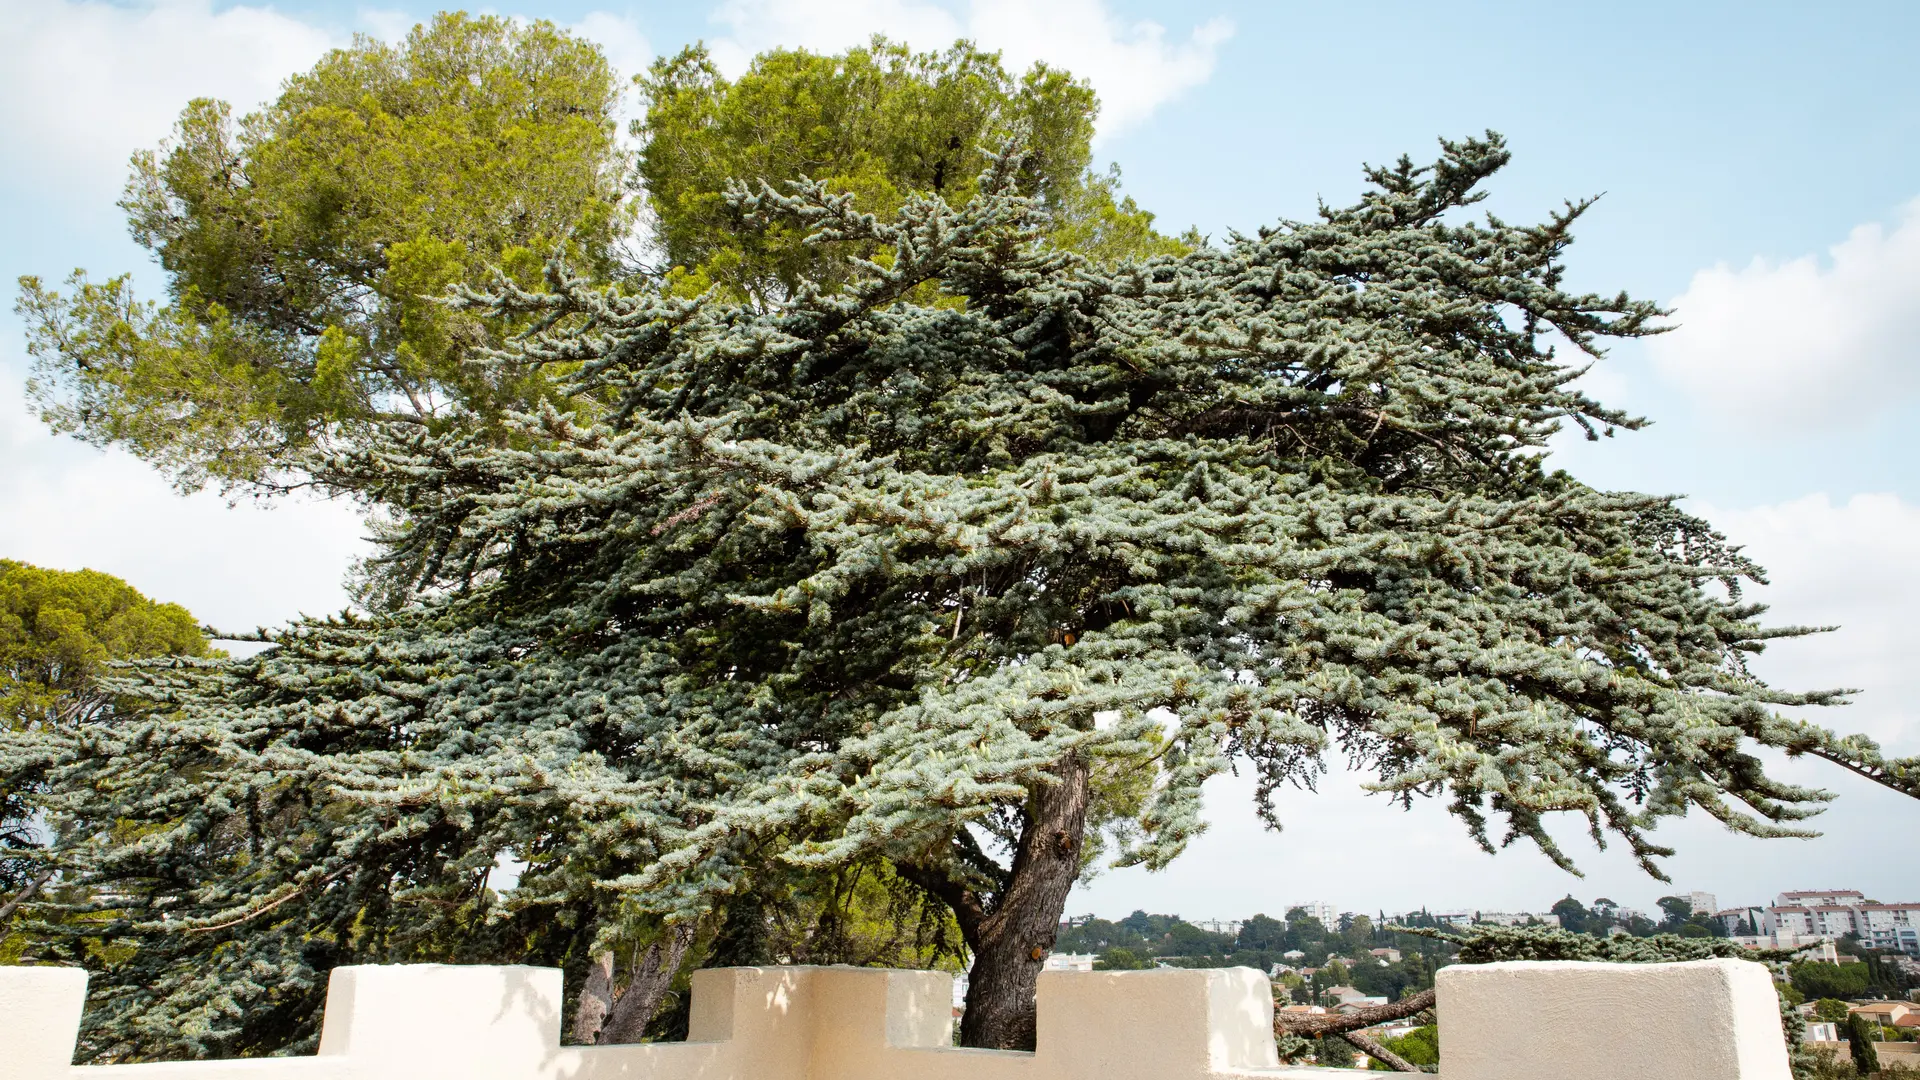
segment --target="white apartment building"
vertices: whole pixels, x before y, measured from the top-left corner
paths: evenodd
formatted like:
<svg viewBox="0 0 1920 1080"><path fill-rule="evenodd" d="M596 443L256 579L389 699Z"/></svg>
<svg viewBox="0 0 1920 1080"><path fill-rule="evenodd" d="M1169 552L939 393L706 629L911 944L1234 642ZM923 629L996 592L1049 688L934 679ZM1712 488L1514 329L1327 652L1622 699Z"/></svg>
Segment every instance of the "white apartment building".
<svg viewBox="0 0 1920 1080"><path fill-rule="evenodd" d="M1715 919L1725 927L1727 934L1731 936L1739 934L1743 921L1756 932L1764 932L1766 925L1766 909L1761 907L1748 907L1723 909L1713 913Z"/></svg>
<svg viewBox="0 0 1920 1080"><path fill-rule="evenodd" d="M1775 896L1774 907L1789 907L1819 905L1846 905L1865 902L1864 894L1856 890L1798 890L1785 892Z"/></svg>
<svg viewBox="0 0 1920 1080"><path fill-rule="evenodd" d="M1881 903L1870 901L1856 890L1805 890L1781 893L1764 913L1763 934L1838 937L1851 934L1872 947L1899 950L1920 956L1920 902Z"/></svg>
<svg viewBox="0 0 1920 1080"><path fill-rule="evenodd" d="M1337 928L1339 914L1332 905L1323 901L1311 901L1289 905L1289 912L1295 908L1303 909L1306 915L1316 919L1324 926L1331 928Z"/></svg>
<svg viewBox="0 0 1920 1080"><path fill-rule="evenodd" d="M1913 957L1920 957L1920 927L1910 926L1901 926L1883 930L1879 929L1873 930L1866 942L1871 948L1901 952Z"/></svg>

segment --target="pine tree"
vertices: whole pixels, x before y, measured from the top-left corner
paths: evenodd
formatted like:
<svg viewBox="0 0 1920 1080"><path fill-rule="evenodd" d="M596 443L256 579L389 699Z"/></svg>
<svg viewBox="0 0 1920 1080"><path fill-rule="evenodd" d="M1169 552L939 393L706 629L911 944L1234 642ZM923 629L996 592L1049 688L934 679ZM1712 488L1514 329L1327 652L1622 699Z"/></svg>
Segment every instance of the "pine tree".
<svg viewBox="0 0 1920 1080"><path fill-rule="evenodd" d="M1509 154L1495 136L1447 144L1435 165L1376 168L1361 202L1187 253L1103 268L1047 243L1037 204L1016 194L1017 154L997 159L964 206L920 195L883 221L818 185L732 193L740 219L883 255L834 268L838 285L752 306L642 287L602 290L552 270L547 289L458 294L465 310L538 328L494 364L545 370L564 392L494 431L396 424L314 468L392 512L379 571L388 602L367 613L292 623L259 656L225 663L151 665L134 687L157 706L152 717L0 748L0 768L32 757L58 781L55 812L125 821L68 854L113 905L88 914L117 951L86 1039L95 1057L256 1051L309 1044L326 966L416 958L565 963L576 987L609 951L651 981L770 867L831 868L873 858L953 911L974 962L961 1040L969 1046L1032 1047L1034 984L1072 883L1093 858L1161 868L1198 832L1201 783L1236 763L1256 771L1263 814L1282 785L1311 783L1335 751L1365 768L1394 800L1440 795L1486 849L1527 840L1564 867L1546 816L1573 812L1658 874L1657 822L1697 808L1755 836L1796 835L1828 795L1768 777L1756 745L1827 757L1912 795L1916 766L1778 712L1844 696L1772 689L1747 672L1746 657L1800 628L1763 626L1738 587L1762 571L1670 498L1597 490L1546 466L1545 444L1566 423L1596 436L1640 423L1583 396L1551 341L1596 354L1603 340L1655 332L1653 304L1564 291L1562 261L1584 202L1529 227L1463 215ZM510 893L487 887L502 853L526 863Z"/></svg>

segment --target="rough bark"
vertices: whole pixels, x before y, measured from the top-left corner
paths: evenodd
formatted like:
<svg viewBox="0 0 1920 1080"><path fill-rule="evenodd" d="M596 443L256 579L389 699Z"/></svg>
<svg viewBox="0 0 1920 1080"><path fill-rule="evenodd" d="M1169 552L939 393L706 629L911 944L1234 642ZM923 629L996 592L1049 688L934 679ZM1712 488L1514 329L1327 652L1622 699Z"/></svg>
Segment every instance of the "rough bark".
<svg viewBox="0 0 1920 1080"><path fill-rule="evenodd" d="M1340 1033L1340 1037L1357 1049L1384 1064L1394 1071L1418 1073L1422 1070L1368 1036L1358 1031Z"/></svg>
<svg viewBox="0 0 1920 1080"><path fill-rule="evenodd" d="M1276 1015L1274 1023L1276 1035L1290 1035L1308 1039L1334 1035L1341 1035L1390 1021L1409 1017L1433 1007L1436 1000L1436 991L1428 989L1400 1001L1359 1010L1347 1015L1329 1014L1301 1016L1289 1014Z"/></svg>
<svg viewBox="0 0 1920 1080"><path fill-rule="evenodd" d="M573 1036L576 1043L591 1044L596 1042L613 1004L613 981L614 954L610 950L593 958L582 991L576 1011Z"/></svg>
<svg viewBox="0 0 1920 1080"><path fill-rule="evenodd" d="M29 882L4 904L0 906L0 920L10 917L18 908L33 897L55 875L55 869L49 868Z"/></svg>
<svg viewBox="0 0 1920 1080"><path fill-rule="evenodd" d="M649 946L622 994L614 1001L596 1040L601 1044L633 1043L641 1040L695 936L696 928L690 921L671 925L663 935Z"/></svg>
<svg viewBox="0 0 1920 1080"><path fill-rule="evenodd" d="M962 1046L994 1049L1033 1050L1036 1042L1035 990L1038 975L1054 943L1069 891L1078 875L1090 793L1088 766L1074 756L1050 769L1055 782L1037 787L1031 794L1012 864L999 891L989 899L956 884L942 871L903 865L900 872L952 906L973 960L959 1038Z"/></svg>

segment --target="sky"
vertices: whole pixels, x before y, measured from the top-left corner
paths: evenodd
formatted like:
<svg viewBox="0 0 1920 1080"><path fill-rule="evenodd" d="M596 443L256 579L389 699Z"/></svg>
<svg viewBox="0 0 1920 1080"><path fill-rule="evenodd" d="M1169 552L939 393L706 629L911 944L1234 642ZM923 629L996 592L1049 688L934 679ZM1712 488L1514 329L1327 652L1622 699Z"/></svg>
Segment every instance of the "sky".
<svg viewBox="0 0 1920 1080"><path fill-rule="evenodd" d="M1592 395L1654 421L1647 430L1555 446L1557 463L1597 487L1679 494L1770 570L1770 620L1838 629L1773 647L1755 670L1786 688L1855 687L1855 702L1817 719L1875 737L1892 753L1920 754L1920 450L1920 93L1905 51L1920 37L1920 6L1908 3L1376 3L883 0L582 1L483 8L562 24L600 44L624 73L700 40L729 72L770 46L838 50L878 31L927 49L967 36L1021 69L1039 60L1089 79L1104 103L1094 151L1164 226L1220 237L1355 199L1363 164L1433 157L1436 138L1502 132L1515 162L1492 181L1487 210L1513 221L1539 220L1567 199L1598 195L1569 258L1571 287L1654 298L1674 310L1672 333L1617 347L1582 380ZM1857 888L1882 900L1920 900L1920 805L1819 762L1779 762L1781 775L1836 794L1817 839L1754 841L1697 816L1661 827L1671 886L1646 876L1615 845L1599 852L1576 821L1560 831L1585 877L1574 877L1522 846L1487 856L1438 807L1393 808L1336 766L1317 791L1282 797L1283 832L1268 832L1253 818L1249 782L1222 776L1207 789L1211 828L1167 871L1110 870L1077 887L1069 909L1116 918L1136 908L1223 920L1320 899L1342 910L1541 910L1565 894L1645 908L1675 889L1712 891L1724 906L1760 903L1789 888ZM159 296L165 282L115 207L130 152L157 144L190 97L219 97L245 111L272 97L280 81L360 33L392 39L435 5L292 2L246 6L197 0L0 0L0 275L130 274L145 296ZM228 631L339 610L345 568L367 548L353 507L311 500L230 505L212 492L183 496L139 460L50 435L26 407L24 337L18 316L0 311L0 557L109 572Z"/></svg>

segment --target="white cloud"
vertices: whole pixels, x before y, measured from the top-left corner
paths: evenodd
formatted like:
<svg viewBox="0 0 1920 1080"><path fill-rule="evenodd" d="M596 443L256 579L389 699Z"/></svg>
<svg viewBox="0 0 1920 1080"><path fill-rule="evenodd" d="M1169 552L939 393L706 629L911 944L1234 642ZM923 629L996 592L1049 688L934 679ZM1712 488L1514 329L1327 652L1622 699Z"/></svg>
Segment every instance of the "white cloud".
<svg viewBox="0 0 1920 1080"><path fill-rule="evenodd" d="M725 0L714 13L713 20L731 28L731 35L709 43L714 60L730 78L745 70L754 54L776 47L803 48L816 52L833 52L865 42L870 35L878 33L923 49L943 48L967 33L959 19L943 8L923 0Z"/></svg>
<svg viewBox="0 0 1920 1080"><path fill-rule="evenodd" d="M358 516L344 503L292 498L265 505L248 502L231 507L211 492L183 498L172 491L160 473L122 451L103 452L48 433L21 405L21 388L14 371L0 371L0 556L62 570L93 569L119 576L153 599L184 604L199 619L231 632L276 625L303 613L323 616L346 606L343 575L353 557L369 551Z"/></svg>
<svg viewBox="0 0 1920 1080"><path fill-rule="evenodd" d="M1161 104L1206 81L1212 74L1218 49L1234 33L1231 21L1217 16L1194 28L1184 41L1169 41L1165 27L1147 20L1126 23L1107 11L1101 0L1062 0L1047 4L1030 4L1013 0L976 0L971 7L969 31L986 46L1002 50L1013 69L1023 70L1039 59L1091 80L1102 101L1101 133L1109 135L1144 119Z"/></svg>
<svg viewBox="0 0 1920 1080"><path fill-rule="evenodd" d="M130 153L165 139L182 106L193 97L222 97L242 112L273 96L283 78L309 66L338 41L322 29L264 8L240 6L214 12L207 0L170 0L147 6L124 6L92 0L49 0L0 6L0 133L15 169L29 172L15 181L42 191L66 190L89 204L120 190Z"/></svg>
<svg viewBox="0 0 1920 1080"><path fill-rule="evenodd" d="M1157 107L1211 77L1219 48L1233 33L1231 21L1217 16L1197 26L1182 39L1170 38L1167 28L1149 20L1127 21L1110 12L1103 0L1060 0L1042 5L1009 0L970 0L963 14L924 0L728 0L714 16L732 29L731 36L711 44L715 60L729 75L744 70L753 54L778 45L830 52L863 43L875 32L924 50L945 48L958 38L967 38L984 48L1001 51L1009 68L1019 73L1040 60L1089 80L1102 100L1099 134L1108 137L1147 118Z"/></svg>
<svg viewBox="0 0 1920 1080"><path fill-rule="evenodd" d="M619 137L624 144L628 142L629 123L643 115L639 94L629 80L646 72L655 55L651 42L632 18L596 10L566 28L571 33L598 46L611 64L619 81L621 96L615 111Z"/></svg>
<svg viewBox="0 0 1920 1080"><path fill-rule="evenodd" d="M1726 419L1760 420L1812 428L1829 428L1859 420L1920 390L1920 199L1908 205L1891 231L1876 223L1857 227L1823 259L1810 255L1782 262L1757 258L1742 270L1720 265L1696 273L1686 291L1673 302L1680 329L1650 341L1651 359L1661 375L1691 393L1707 411Z"/></svg>
<svg viewBox="0 0 1920 1080"><path fill-rule="evenodd" d="M654 57L654 51L649 40L632 18L596 10L565 29L575 35L600 47L622 80L645 72Z"/></svg>
<svg viewBox="0 0 1920 1080"><path fill-rule="evenodd" d="M1906 753L1920 752L1920 721L1911 704L1920 700L1920 668L1912 660L1920 651L1920 631L1909 618L1920 602L1920 507L1894 494L1860 494L1837 506L1824 493L1746 510L1703 509L1699 511L1767 569L1772 584L1751 590L1754 598L1773 606L1766 619L1769 623L1838 626L1833 632L1775 643L1753 663L1756 674L1783 688L1798 690L1851 687L1862 691L1850 706L1813 711L1809 718L1842 730L1863 732Z"/></svg>

